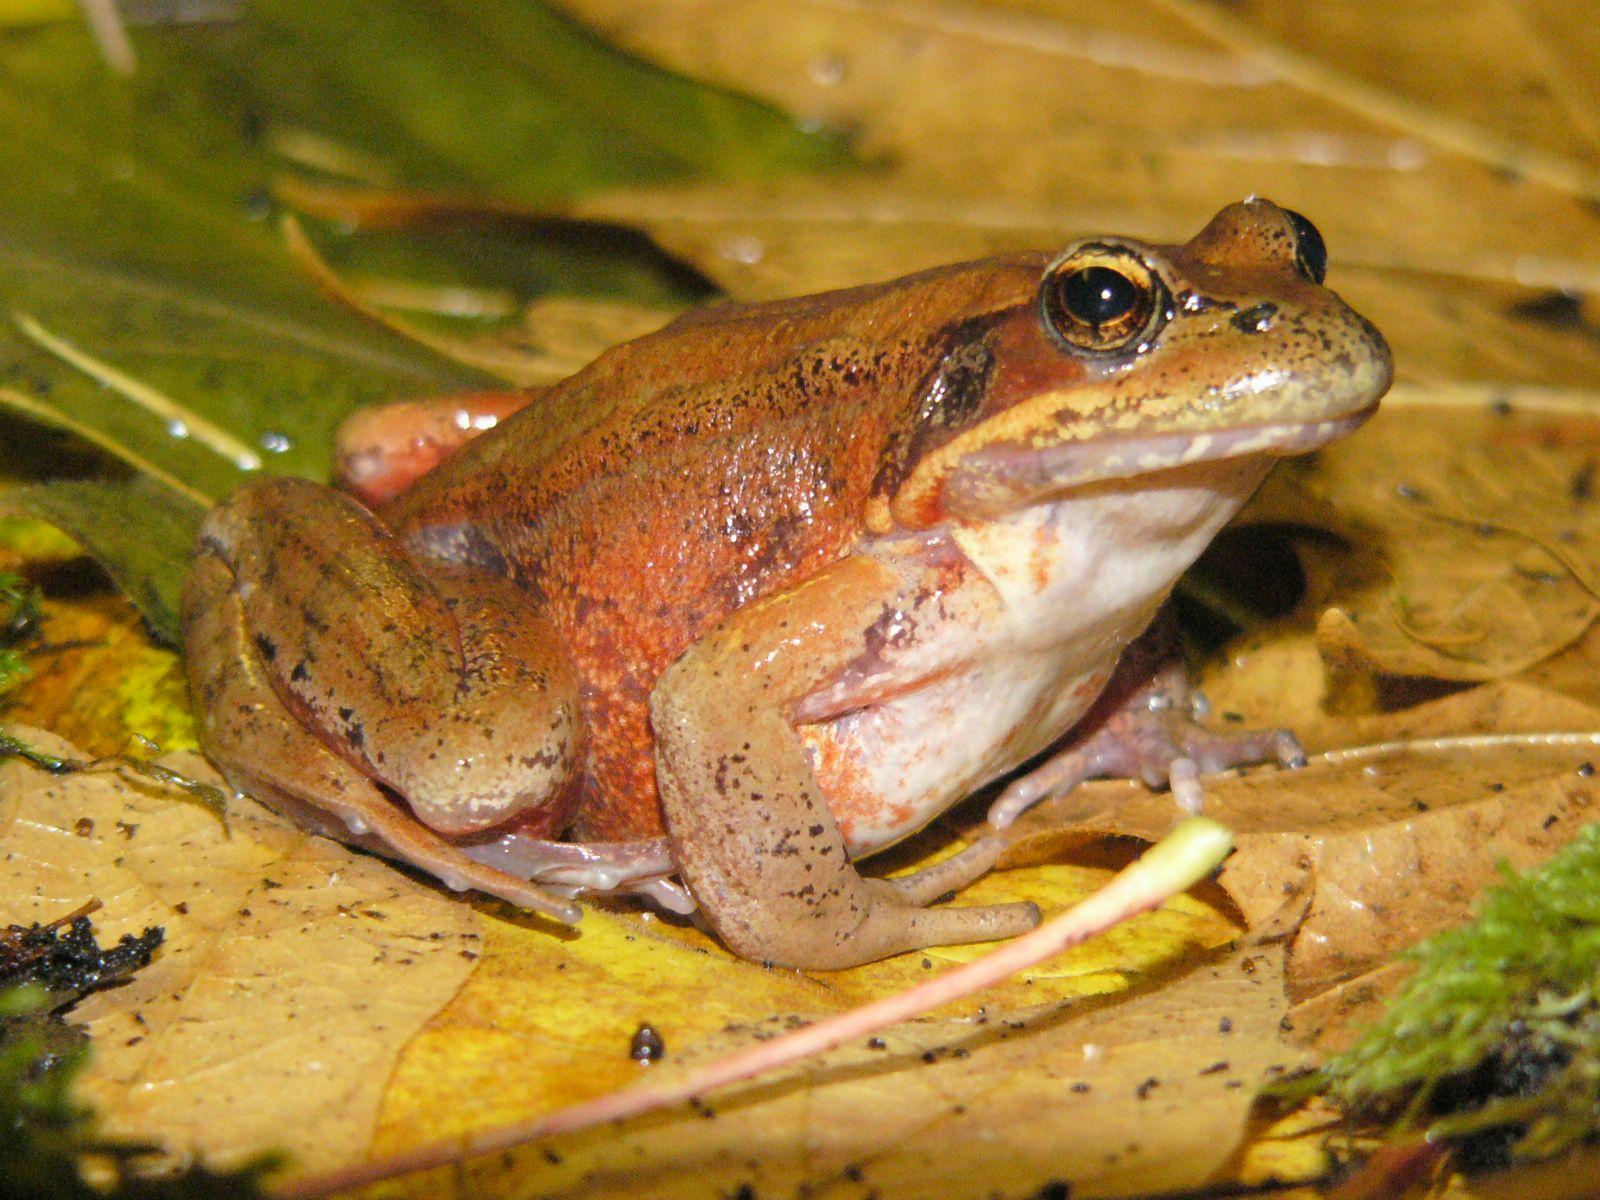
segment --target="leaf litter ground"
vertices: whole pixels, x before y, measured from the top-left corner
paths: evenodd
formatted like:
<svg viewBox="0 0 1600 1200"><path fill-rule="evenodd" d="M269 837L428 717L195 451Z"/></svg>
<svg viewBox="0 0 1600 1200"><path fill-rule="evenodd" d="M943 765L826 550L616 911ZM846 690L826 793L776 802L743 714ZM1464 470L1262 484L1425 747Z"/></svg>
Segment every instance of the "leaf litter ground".
<svg viewBox="0 0 1600 1200"><path fill-rule="evenodd" d="M1321 20L1287 56L1269 6L1225 18L1178 0L1120 10L1076 4L952 6L909 2L890 6L784 5L790 25L757 56L748 37L776 11L754 3L660 5L649 20L614 4L569 5L639 51L855 129L857 150L885 165L876 175L807 185L701 184L615 190L556 205L525 179L504 180L483 153L453 179L409 167L367 185L472 183L503 189L537 211L637 224L738 297L856 282L972 253L1052 242L1089 227L1186 236L1222 201L1238 198L1240 181L1312 213L1333 240L1337 285L1395 337L1404 379L1486 381L1489 391L1452 398L1439 435L1404 426L1362 447L1406 471L1337 458L1288 511L1299 521L1355 538L1343 560L1303 551L1318 602L1266 630L1246 659L1298 667L1264 686L1248 667L1208 672L1222 712L1259 708L1267 724L1302 711L1317 746L1434 735L1464 728L1592 729L1592 594L1570 536L1583 539L1585 424L1579 417L1501 421L1502 443L1474 460L1476 438L1454 439L1452 421L1495 428L1511 381L1592 388L1592 319L1581 294L1554 306L1550 289L1593 286L1595 181L1582 169L1583 125L1561 117L1585 102L1582 40L1564 35L1559 14L1535 5L1519 27L1479 5L1451 65L1473 88L1421 90L1405 56L1341 53ZM1589 801L1568 752L1485 748L1448 788L1420 748L1383 761L1378 779L1350 764L1242 781L1250 800L1216 799L1262 816L1259 844L1235 863L1235 897L1256 919L1271 909L1272 891L1307 881L1336 893L1362 834L1315 824L1324 788L1349 796L1399 869L1481 867L1499 846L1471 844L1497 831L1531 860ZM608 1086L640 1068L620 1055L634 1012L611 1033L595 1012L550 1016L560 978L582 954L524 960L512 946L545 934L508 924L487 940L527 974L497 997L487 963L403 1055L379 1125L379 1148L424 1136L454 1103L489 1121L501 1096L535 1104ZM754 1166L724 1146L679 1155L734 1187L772 1162L771 1186L818 1178L849 1192L869 1167L845 1156L852 1120L874 1130L885 1096L828 1107L801 1086L786 1097L804 1115L771 1133L759 1103L740 1109L768 1156ZM1091 993L1162 978L1228 932L1224 908L1141 952L1127 946L996 997L997 1012L1096 1006L1060 980ZM1290 953L1302 988L1343 979L1328 995L1353 995L1393 932L1384 919L1318 961L1303 934ZM541 1102L518 1091L509 1044L487 1037L468 1055L465 1087L449 1083L452 1047L499 1031L473 1005L559 1051ZM923 1158L883 1158L880 1185L911 1190L956 1147L1013 1135L992 1112L917 1142ZM790 980L800 993L767 1000L768 1013L824 1011L814 988L841 1003L924 970L916 957L883 966L881 979ZM693 935L618 917L610 945L623 952L648 941L727 966ZM564 1176L580 1194L638 1182L641 1169L605 1156L597 1140L585 1169ZM1093 877L1055 866L1003 873L984 887L1069 891ZM269 245L253 240L242 277L277 297L295 289ZM1415 437L1465 446L1431 492L1419 487ZM1153 1165L1134 1154L1125 1179L1114 1164L1076 1163L1090 1189L1133 1187ZM1422 670L1473 688L1416 707L1405 672ZM668 1032L690 1058L722 1034L709 1013ZM1095 118L1039 107L1068 69ZM1014 1079L1023 1126L1060 1099L1060 1089ZM1436 896L1424 896L1425 920L1401 911L1408 889L1383 901L1401 931L1446 918ZM915 1043L901 1075L948 1070L957 1081L978 1053L923 1064ZM1025 1150L1012 1188L1020 1193L1060 1180ZM1541 470L1494 471L1508 451L1503 432L1540 428L1511 452ZM1153 78L1170 101L1155 112L1119 105ZM1384 486L1408 481L1437 511L1410 514ZM282 45L296 38L292 6L276 5L266 26ZM375 125L380 150L417 142L417 128ZM1305 786L1305 828L1273 823ZM654 1126L663 1162L676 1162L673 1121ZM340 369L310 390L351 400ZM54 371L33 347L18 359L30 373ZM624 996L659 986L664 971L635 977ZM426 69L409 37L400 75ZM495 1174L492 1194L538 1186ZM1516 623L1512 600L1544 615ZM342 323L339 339L369 337ZM147 372L161 355L130 360ZM384 344L397 371L405 353ZM1360 528L1326 516L1335 506Z"/></svg>

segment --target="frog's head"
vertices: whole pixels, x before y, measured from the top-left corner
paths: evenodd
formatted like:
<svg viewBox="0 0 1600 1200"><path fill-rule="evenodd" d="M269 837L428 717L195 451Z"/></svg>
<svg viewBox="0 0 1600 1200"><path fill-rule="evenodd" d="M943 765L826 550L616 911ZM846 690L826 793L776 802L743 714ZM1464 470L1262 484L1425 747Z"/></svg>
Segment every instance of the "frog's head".
<svg viewBox="0 0 1600 1200"><path fill-rule="evenodd" d="M1323 241L1309 220L1264 200L1253 199L1226 207L1186 246L1155 246L1113 236L1080 240L1033 274L1034 292L967 324L932 380L923 407L934 423L919 430L884 514L902 528L923 528L945 517L981 520L1045 500L1092 482L1146 475L1192 464L1251 455L1278 456L1307 452L1355 429L1373 410L1392 380L1391 353L1379 332L1322 284L1327 263ZM967 397L955 421L942 401L959 390Z"/></svg>

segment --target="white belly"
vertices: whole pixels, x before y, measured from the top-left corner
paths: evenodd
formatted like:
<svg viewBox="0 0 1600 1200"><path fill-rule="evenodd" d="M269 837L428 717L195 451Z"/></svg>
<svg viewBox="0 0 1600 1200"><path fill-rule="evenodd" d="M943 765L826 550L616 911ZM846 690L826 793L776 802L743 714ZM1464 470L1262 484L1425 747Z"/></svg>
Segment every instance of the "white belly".
<svg viewBox="0 0 1600 1200"><path fill-rule="evenodd" d="M948 531L972 567L961 587L983 590L982 599L951 597L947 621L921 619L914 644L901 648L888 669L904 674L893 695L798 730L853 856L865 854L905 837L984 784L1013 770L1065 736L1095 700L1128 642L1142 632L1178 577L1255 487L1264 466L1247 460L1236 465L1212 463L1201 484L1171 471L1171 486L1151 487L1149 482L1099 487L974 529Z"/></svg>
<svg viewBox="0 0 1600 1200"><path fill-rule="evenodd" d="M956 802L1041 752L1075 724L1104 685L1106 672L1070 670L1033 655L1028 661L997 660L980 668L934 681L919 691L801 730L820 782L844 834L852 857L870 853L911 834Z"/></svg>

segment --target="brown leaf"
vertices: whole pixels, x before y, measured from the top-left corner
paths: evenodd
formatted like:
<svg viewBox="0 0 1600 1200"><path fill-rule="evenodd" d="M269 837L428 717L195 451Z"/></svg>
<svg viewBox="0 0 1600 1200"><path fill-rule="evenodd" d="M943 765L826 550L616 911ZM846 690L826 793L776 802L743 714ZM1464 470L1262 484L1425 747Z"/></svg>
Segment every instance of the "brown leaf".
<svg viewBox="0 0 1600 1200"><path fill-rule="evenodd" d="M1592 478L1600 458L1600 419L1588 410L1589 396L1574 396L1567 405L1539 393L1452 391L1398 392L1366 429L1310 460L1289 464L1268 487L1298 489L1338 517L1333 526L1366 554L1380 556L1385 571L1360 569L1321 599L1334 608L1319 620L1318 637L1324 656L1337 666L1463 682L1502 678L1526 669L1580 640L1600 611L1600 513ZM1282 511L1281 498L1267 497L1260 512Z"/></svg>
<svg viewBox="0 0 1600 1200"><path fill-rule="evenodd" d="M1134 232L1189 233L1244 187L1301 209L1338 196L1318 219L1349 260L1510 280L1548 271L1548 286L1593 286L1600 277L1584 253L1600 225L1581 200L1600 193L1600 173L1583 157L1530 153L1526 140L1432 111L1295 52L1206 5L1176 2L1103 6L1081 0L958 6L921 0L875 5L759 0L680 0L647 8L614 0L566 0L561 6L628 48L675 69L763 97L805 118L849 127L867 160L886 160L907 191L1054 205L1069 196L1074 207L1121 213ZM1501 39L1495 48L1502 80L1544 74L1540 46ZM1511 232L1501 216L1513 206L1524 217Z"/></svg>
<svg viewBox="0 0 1600 1200"><path fill-rule="evenodd" d="M163 1145L169 1155L231 1162L273 1149L289 1150L302 1168L342 1161L367 1143L394 1059L416 1030L446 1002L473 970L478 939L472 910L373 859L296 830L247 799L230 800L227 828L201 806L166 791L106 770L56 777L13 760L0 765L0 922L48 920L92 897L105 903L96 920L102 940L155 924L168 935L156 961L124 986L92 995L73 1011L89 1028L95 1053L80 1082L111 1135ZM71 746L42 732L13 727L11 733L52 752L76 757ZM191 754L170 761L190 777L220 781Z"/></svg>
<svg viewBox="0 0 1600 1200"><path fill-rule="evenodd" d="M1190 236L1221 205L1254 191L1311 214L1327 233L1336 264L1417 273L1400 287L1473 306L1476 287L1440 273L1532 288L1594 289L1600 221L1585 201L1600 193L1590 120L1549 98L1563 43L1530 35L1497 36L1509 17L1460 13L1474 33L1444 56L1435 30L1408 55L1392 51L1393 17L1381 6L1337 6L1307 36L1350 39L1346 54L1329 59L1303 37L1299 5L1257 4L1239 15L1179 0L1108 6L1069 1L954 5L921 0L875 5L759 0L683 0L643 8L610 0L565 0L563 7L631 49L670 67L766 98L809 120L847 128L864 158L885 165L876 177L754 191L745 185L638 190L584 198L570 212L638 225L742 297L835 286L1018 245L1049 246L1074 233L1111 230L1166 240ZM1414 334L1401 305L1377 304L1370 315L1397 339L1403 364L1437 352L1442 333L1430 319ZM1476 378L1491 378L1487 364L1516 358L1503 328L1481 354L1456 342ZM1441 89L1439 59L1474 83L1453 108L1427 103ZM1526 354L1517 377L1550 380ZM1375 60L1360 56L1363 38L1387 47Z"/></svg>
<svg viewBox="0 0 1600 1200"><path fill-rule="evenodd" d="M1431 932L1465 920L1477 893L1497 876L1500 861L1520 870L1543 860L1567 841L1579 825L1600 815L1600 789L1593 778L1600 755L1600 733L1557 736L1511 735L1435 740L1329 753L1298 772L1262 771L1209 784L1205 811L1237 832L1239 846L1218 880L1251 925L1258 925L1280 909L1289 894L1309 892L1307 915L1294 940L1288 968L1290 996L1303 998L1374 967ZM1007 863L1053 859L1086 837L1114 834L1154 841L1173 824L1173 801L1130 784L1094 784L1040 806L1019 822Z"/></svg>

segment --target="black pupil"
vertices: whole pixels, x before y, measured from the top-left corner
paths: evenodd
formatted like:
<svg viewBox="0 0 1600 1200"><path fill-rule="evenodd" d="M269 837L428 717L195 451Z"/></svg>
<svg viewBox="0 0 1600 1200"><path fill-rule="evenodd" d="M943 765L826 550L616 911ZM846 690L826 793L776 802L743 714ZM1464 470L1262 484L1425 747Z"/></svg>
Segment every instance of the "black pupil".
<svg viewBox="0 0 1600 1200"><path fill-rule="evenodd" d="M1066 275L1060 282L1060 300L1066 312L1083 323L1098 327L1124 317L1136 304L1140 295L1137 286L1123 275L1112 269L1101 266L1092 266Z"/></svg>
<svg viewBox="0 0 1600 1200"><path fill-rule="evenodd" d="M1285 209L1285 215L1289 218L1297 239L1297 264L1308 279L1320 285L1325 281L1327 268L1327 251L1325 242L1317 228L1306 218L1295 211Z"/></svg>

